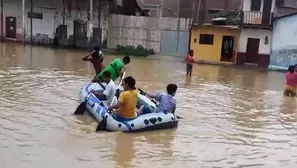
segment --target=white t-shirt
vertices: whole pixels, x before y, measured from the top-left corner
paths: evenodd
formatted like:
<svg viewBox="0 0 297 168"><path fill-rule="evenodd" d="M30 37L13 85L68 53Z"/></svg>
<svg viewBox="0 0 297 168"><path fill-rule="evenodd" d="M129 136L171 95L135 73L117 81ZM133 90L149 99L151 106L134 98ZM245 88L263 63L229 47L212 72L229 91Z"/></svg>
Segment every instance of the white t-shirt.
<svg viewBox="0 0 297 168"><path fill-rule="evenodd" d="M116 93L117 87L113 81L111 79L110 82L105 86L106 88L103 93L105 96L106 94L107 102L108 104L106 105L110 106L113 99ZM115 104L117 103L117 100L115 97L115 101L112 103Z"/></svg>

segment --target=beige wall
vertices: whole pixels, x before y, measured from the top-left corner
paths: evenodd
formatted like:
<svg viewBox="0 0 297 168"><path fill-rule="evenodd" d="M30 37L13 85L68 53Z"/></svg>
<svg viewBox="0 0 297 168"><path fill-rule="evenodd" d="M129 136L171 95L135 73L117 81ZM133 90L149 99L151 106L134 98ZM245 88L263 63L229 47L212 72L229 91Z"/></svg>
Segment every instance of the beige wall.
<svg viewBox="0 0 297 168"><path fill-rule="evenodd" d="M161 30L170 30L177 31L178 29L181 31L188 31L190 26L190 19L182 18L161 18L145 17L135 16L115 15L111 15L109 19L108 44L108 48L116 48L117 45L123 45L121 46L131 45L135 46L140 45L144 46L146 48L150 48L154 49L156 53L160 52Z"/></svg>

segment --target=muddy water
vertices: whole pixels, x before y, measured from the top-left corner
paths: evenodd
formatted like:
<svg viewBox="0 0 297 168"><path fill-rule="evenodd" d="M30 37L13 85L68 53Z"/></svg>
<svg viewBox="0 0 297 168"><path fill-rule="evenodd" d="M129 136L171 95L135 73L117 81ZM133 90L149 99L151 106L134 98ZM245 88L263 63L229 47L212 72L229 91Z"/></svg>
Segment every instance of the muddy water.
<svg viewBox="0 0 297 168"><path fill-rule="evenodd" d="M0 46L0 168L47 168L58 167L68 168L128 167L254 167L297 167L297 129L296 100L282 97L283 82L284 78L282 73L254 70L250 68L240 69L229 67L202 65L194 65L193 78L186 78L184 74L185 65L179 61L172 59L161 60L157 59L141 59L133 58L128 74L135 76L139 86L148 91L161 90L170 82L176 82L180 87L176 96L178 103L177 111L182 117L178 129L134 134L112 133L94 133L97 123L88 115L76 117L72 115L78 104L78 91L83 84L89 81L93 74L92 65L79 61L86 52L73 50L65 50L25 46L7 43ZM115 57L106 57L105 62L108 62Z"/></svg>

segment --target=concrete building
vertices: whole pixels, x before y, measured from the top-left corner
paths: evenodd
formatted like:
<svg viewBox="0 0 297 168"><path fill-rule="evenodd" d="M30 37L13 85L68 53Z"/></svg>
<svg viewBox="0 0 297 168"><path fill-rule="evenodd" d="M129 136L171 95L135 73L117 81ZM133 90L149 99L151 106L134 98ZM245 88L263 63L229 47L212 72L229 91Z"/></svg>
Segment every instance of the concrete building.
<svg viewBox="0 0 297 168"><path fill-rule="evenodd" d="M203 12L198 14L200 15L199 19L193 18L193 24L191 32L192 35L190 44L191 48L195 50L195 57L197 61L215 63L240 64L254 64L263 67L268 67L270 59L270 55L273 27L273 16L281 16L285 14L294 12L297 8L297 0L223 0L215 2L215 0L204 1L202 0L201 3L200 8Z"/></svg>
<svg viewBox="0 0 297 168"><path fill-rule="evenodd" d="M297 28L297 13L292 13L294 14L287 15L277 18L276 19L274 23L274 27L272 44L270 62L269 68L274 69L286 70L287 69L289 65L293 65L297 64L297 36L296 32Z"/></svg>
<svg viewBox="0 0 297 168"><path fill-rule="evenodd" d="M270 49L272 37L272 22L273 14L275 7L275 0L243 0L242 13L242 23L243 21L240 38L238 57L238 64L242 64L249 63L256 64L263 67L268 67L269 63L270 53Z"/></svg>
<svg viewBox="0 0 297 168"><path fill-rule="evenodd" d="M194 57L197 62L211 63L228 64L236 64L237 56L237 52L239 44L240 28L237 26L228 25L224 26L206 25L201 26L193 26L191 30L191 49L193 49L195 53Z"/></svg>
<svg viewBox="0 0 297 168"><path fill-rule="evenodd" d="M82 47L86 47L89 40L93 43L100 43L106 41L107 37L107 32L109 9L109 1L105 0L92 0L88 1L72 0L53 0L49 1L41 0L3 0L3 9L1 17L1 38L5 40L10 40L38 44L57 44L67 46ZM89 4L93 1L92 5ZM91 5L94 8L90 8Z"/></svg>

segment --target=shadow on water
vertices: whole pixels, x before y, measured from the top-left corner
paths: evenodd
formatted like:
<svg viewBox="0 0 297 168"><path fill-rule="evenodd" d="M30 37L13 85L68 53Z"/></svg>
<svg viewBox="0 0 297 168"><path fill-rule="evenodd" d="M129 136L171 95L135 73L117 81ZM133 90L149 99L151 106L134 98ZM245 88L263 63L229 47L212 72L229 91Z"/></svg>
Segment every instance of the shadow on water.
<svg viewBox="0 0 297 168"><path fill-rule="evenodd" d="M144 90L151 92L166 91L167 83L177 83L179 87L176 97L177 101L177 113L183 117L177 129L135 134L111 133L94 133L97 123L89 114L82 116L72 116L73 112L78 105L78 91L85 83L89 82L94 73L92 65L80 60L88 52L79 50L67 50L26 46L10 43L0 43L0 140L0 167L23 167L38 168L45 165L53 167L102 167L227 167L296 167L297 149L296 140L297 130L296 99L283 97L284 77L283 73L244 68L203 65L194 64L192 77L185 77L185 64L179 61L155 59L133 58L128 69L128 75L134 76L137 80L137 85ZM109 63L115 56L106 56L104 63Z"/></svg>

